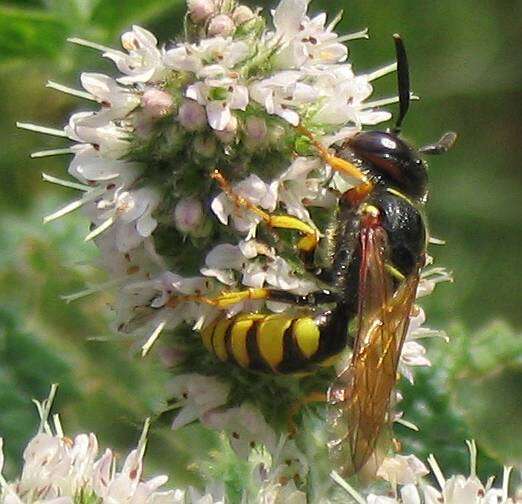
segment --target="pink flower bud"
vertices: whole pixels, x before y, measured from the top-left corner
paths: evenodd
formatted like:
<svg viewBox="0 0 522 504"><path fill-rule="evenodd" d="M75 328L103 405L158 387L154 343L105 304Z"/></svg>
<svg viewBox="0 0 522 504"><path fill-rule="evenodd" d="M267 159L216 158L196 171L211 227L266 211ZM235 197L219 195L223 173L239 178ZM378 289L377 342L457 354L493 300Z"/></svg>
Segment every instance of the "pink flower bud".
<svg viewBox="0 0 522 504"><path fill-rule="evenodd" d="M208 28L208 36L221 36L226 37L230 35L234 32L235 28L234 22L232 20L228 15L223 14L219 14L211 19Z"/></svg>
<svg viewBox="0 0 522 504"><path fill-rule="evenodd" d="M261 143L265 141L267 137L268 131L266 123L264 119L257 117L252 116L247 118L246 125L246 133L250 141L254 143Z"/></svg>
<svg viewBox="0 0 522 504"><path fill-rule="evenodd" d="M204 22L214 13L215 9L214 0L187 0L188 11L193 22L198 24Z"/></svg>
<svg viewBox="0 0 522 504"><path fill-rule="evenodd" d="M181 105L179 111L178 120L184 128L190 131L196 131L204 128L207 123L207 116L204 107L194 101L188 100Z"/></svg>
<svg viewBox="0 0 522 504"><path fill-rule="evenodd" d="M182 198L177 204L174 211L174 220L177 229L183 233L189 233L195 231L201 224L203 217L203 211L201 203L196 198Z"/></svg>
<svg viewBox="0 0 522 504"><path fill-rule="evenodd" d="M170 94L162 90L154 88L149 88L144 93L141 100L141 103L145 113L152 118L159 118L168 114L173 110L173 100Z"/></svg>
<svg viewBox="0 0 522 504"><path fill-rule="evenodd" d="M240 5L233 11L232 18L237 27L238 26L248 21L254 17L254 13L248 6Z"/></svg>

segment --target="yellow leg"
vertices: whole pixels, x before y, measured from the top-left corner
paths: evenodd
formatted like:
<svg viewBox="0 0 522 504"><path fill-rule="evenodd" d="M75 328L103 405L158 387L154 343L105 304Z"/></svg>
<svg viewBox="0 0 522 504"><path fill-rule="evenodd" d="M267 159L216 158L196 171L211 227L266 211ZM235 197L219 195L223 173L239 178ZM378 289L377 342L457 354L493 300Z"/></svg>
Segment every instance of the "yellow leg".
<svg viewBox="0 0 522 504"><path fill-rule="evenodd" d="M184 295L171 297L167 303L167 306L174 308L184 302L196 302L210 305L220 309L226 309L240 302L248 300L259 300L268 298L270 293L269 289L258 288L256 289L249 289L242 291L223 292L219 296L213 297L208 297L200 295Z"/></svg>
<svg viewBox="0 0 522 504"><path fill-rule="evenodd" d="M318 151L321 158L335 170L339 171L349 176L357 179L363 182L367 181L366 177L362 171L358 167L346 160L335 156L330 153L327 148L317 141L312 133L302 126L297 126L297 130L309 138L314 146Z"/></svg>
<svg viewBox="0 0 522 504"><path fill-rule="evenodd" d="M298 248L306 252L312 251L316 246L319 239L317 230L308 224L295 217L287 215L273 215L266 212L245 198L237 194L233 189L229 183L217 169L211 176L219 185L228 198L237 205L248 209L257 215L270 227L296 230L305 235L297 244Z"/></svg>

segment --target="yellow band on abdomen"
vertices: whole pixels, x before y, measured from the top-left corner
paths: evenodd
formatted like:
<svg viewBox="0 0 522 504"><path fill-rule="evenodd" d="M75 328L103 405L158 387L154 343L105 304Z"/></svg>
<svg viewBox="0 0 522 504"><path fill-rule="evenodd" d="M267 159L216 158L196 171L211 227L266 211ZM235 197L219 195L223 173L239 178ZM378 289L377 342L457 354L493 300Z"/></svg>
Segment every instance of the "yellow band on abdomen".
<svg viewBox="0 0 522 504"><path fill-rule="evenodd" d="M275 371L283 359L284 344L283 340L285 332L292 323L292 319L281 315L269 316L259 323L256 336L259 352L264 361Z"/></svg>

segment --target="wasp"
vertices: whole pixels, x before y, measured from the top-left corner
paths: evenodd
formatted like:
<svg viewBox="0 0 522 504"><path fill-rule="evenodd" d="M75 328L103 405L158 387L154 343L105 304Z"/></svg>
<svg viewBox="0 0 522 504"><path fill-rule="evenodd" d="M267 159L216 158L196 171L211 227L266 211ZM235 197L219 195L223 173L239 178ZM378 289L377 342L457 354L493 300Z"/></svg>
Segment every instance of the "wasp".
<svg viewBox="0 0 522 504"><path fill-rule="evenodd" d="M326 397L333 410L331 419L334 435L329 447L338 457L342 471L348 475L358 472L374 455L391 422L391 406L401 351L407 332L422 268L425 264L428 235L423 209L428 193L427 165L421 154L439 154L447 151L456 139L455 133L446 133L438 142L416 150L400 137L401 124L409 107L410 95L408 63L403 41L395 34L400 109L395 128L385 131L363 131L350 138L333 155L313 139L312 135L303 129L326 162L333 168L358 179L360 183L340 196L333 233L332 266L321 273L329 287L305 296L294 295L285 291L262 289L225 293L208 301L222 309L246 299L267 299L313 308L312 314L289 314L243 313L231 318L221 317L201 331L202 340L207 349L224 362L232 362L248 370L275 373L297 373L328 365L351 343L353 350L350 364L338 374ZM316 231L309 225L287 215L270 215L236 195L218 171L213 176L232 200L259 215L270 227L296 229L304 235L297 246L308 253L315 248L319 240ZM355 324L356 330L349 334Z"/></svg>

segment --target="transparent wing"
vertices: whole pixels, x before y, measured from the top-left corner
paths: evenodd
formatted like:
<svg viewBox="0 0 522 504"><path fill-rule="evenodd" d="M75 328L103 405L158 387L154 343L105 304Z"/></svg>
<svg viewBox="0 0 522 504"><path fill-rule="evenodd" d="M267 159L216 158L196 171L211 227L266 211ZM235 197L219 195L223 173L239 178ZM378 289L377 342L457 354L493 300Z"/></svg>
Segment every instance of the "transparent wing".
<svg viewBox="0 0 522 504"><path fill-rule="evenodd" d="M361 227L361 258L359 284L358 332L356 337L351 361L347 368L339 374L329 392L329 402L333 406L332 423L334 437L330 444L332 455L338 462L340 470L349 475L357 472L372 458L378 458L380 450L376 448L382 443L386 443L386 435L391 420L390 409L393 391L396 383L398 363L406 334L418 284L420 267L394 290L393 280L387 269L389 252L386 231L370 218Z"/></svg>

